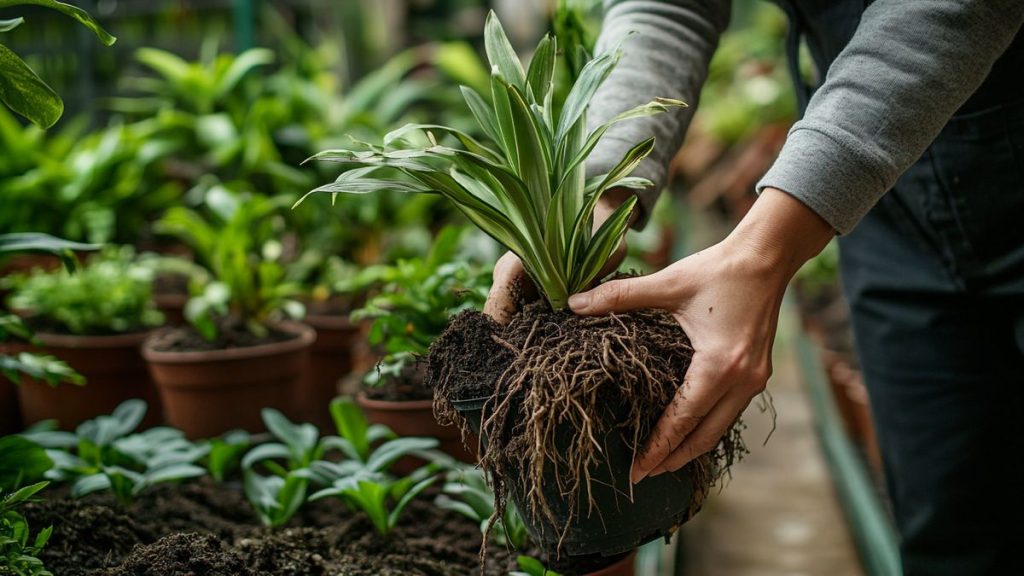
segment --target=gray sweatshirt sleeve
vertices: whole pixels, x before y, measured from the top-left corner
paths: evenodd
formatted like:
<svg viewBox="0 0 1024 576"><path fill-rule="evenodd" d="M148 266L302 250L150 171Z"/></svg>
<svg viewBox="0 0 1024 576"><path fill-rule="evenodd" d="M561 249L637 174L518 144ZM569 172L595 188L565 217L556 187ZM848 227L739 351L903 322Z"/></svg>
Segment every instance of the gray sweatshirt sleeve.
<svg viewBox="0 0 1024 576"><path fill-rule="evenodd" d="M644 225L660 190L665 186L669 162L680 146L708 71L708 65L722 32L728 24L730 13L730 0L605 0L605 18L596 51L600 53L621 44L623 57L596 94L588 111L588 127L592 129L621 112L659 97L676 98L688 103L689 107L654 116L622 122L608 131L587 161L587 171L592 175L607 173L632 146L653 135L656 140L654 151L632 174L650 179L655 186L639 192L641 210L637 226Z"/></svg>
<svg viewBox="0 0 1024 576"><path fill-rule="evenodd" d="M1006 50L1024 20L1024 0L877 0L865 11L855 35L830 68L824 82L812 98L803 119L794 125L779 157L757 186L759 192L767 187L779 188L803 202L841 233L848 233L936 137L951 116L982 83L997 58Z"/></svg>

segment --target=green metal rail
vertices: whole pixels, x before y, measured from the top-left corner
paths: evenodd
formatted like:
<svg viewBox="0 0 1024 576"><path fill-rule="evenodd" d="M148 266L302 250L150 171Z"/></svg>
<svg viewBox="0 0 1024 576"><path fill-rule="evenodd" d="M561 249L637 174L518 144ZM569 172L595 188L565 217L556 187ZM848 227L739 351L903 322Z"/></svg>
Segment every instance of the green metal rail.
<svg viewBox="0 0 1024 576"><path fill-rule="evenodd" d="M842 422L816 348L802 331L797 331L794 342L798 360L811 401L820 440L865 571L870 576L898 576L902 574L896 532L874 489L868 470L842 426ZM785 313L793 314L793 306L787 303Z"/></svg>

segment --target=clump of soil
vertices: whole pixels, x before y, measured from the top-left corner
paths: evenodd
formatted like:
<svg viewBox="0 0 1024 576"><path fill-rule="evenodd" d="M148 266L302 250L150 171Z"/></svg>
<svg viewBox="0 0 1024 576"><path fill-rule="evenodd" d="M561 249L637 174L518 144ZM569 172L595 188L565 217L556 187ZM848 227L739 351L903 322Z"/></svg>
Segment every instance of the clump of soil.
<svg viewBox="0 0 1024 576"><path fill-rule="evenodd" d="M137 545L120 566L100 572L103 576L161 576L182 574L212 576L257 576L257 572L253 571L244 564L239 554L229 549L225 543L214 535L194 533L180 533L167 536L150 545Z"/></svg>
<svg viewBox="0 0 1024 576"><path fill-rule="evenodd" d="M553 312L543 301L525 305L505 327L476 311L459 314L430 350L427 382L436 389L435 410L441 420L460 424L465 432L469 424L455 411L452 401L485 397L481 435L489 438L481 453L480 463L489 474L499 503L505 499L510 488L526 500L528 515L544 519L563 535L584 505L591 506L591 475L605 463L605 437L617 432L635 456L682 383L694 353L687 336L670 313L649 309L597 317L577 316L568 311ZM710 486L744 448L737 432L730 432L717 450L687 465L694 488L689 510L698 511ZM553 493L569 499L569 518L557 518L548 499Z"/></svg>
<svg viewBox="0 0 1024 576"><path fill-rule="evenodd" d="M172 327L161 330L153 336L153 348L158 351L190 352L195 351L209 351L248 347L282 342L294 339L298 335L268 326L268 333L264 336L254 335L242 322L232 319L219 323L217 337L213 340L207 340L191 326Z"/></svg>

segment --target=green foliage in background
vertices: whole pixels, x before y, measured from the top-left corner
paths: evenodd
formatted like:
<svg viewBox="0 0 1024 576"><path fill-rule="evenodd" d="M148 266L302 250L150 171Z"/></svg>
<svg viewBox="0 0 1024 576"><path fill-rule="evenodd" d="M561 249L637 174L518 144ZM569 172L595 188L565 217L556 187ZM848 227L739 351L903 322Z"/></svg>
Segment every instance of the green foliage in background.
<svg viewBox="0 0 1024 576"><path fill-rule="evenodd" d="M174 207L155 225L158 232L172 236L194 249L197 261L209 270L212 280L201 293L193 296L186 305L185 316L201 335L210 340L216 340L222 321L240 321L250 332L258 336L266 335L270 324L287 317L300 319L304 313L304 306L296 299L302 288L286 279L286 270L281 260L282 247L277 239L284 225L282 212L290 202L290 197L269 198L252 194L235 192L216 184L208 190L205 199L206 214L184 207Z"/></svg>
<svg viewBox="0 0 1024 576"><path fill-rule="evenodd" d="M76 334L100 335L136 332L160 325L164 319L152 302L152 271L136 262L133 250L129 246L118 249L110 249L93 258L74 275L62 270L48 272L38 269L27 275L16 275L5 278L2 284L14 290L8 301L11 307L26 314L30 325L37 324L41 328Z"/></svg>
<svg viewBox="0 0 1024 576"><path fill-rule="evenodd" d="M51 572L47 571L38 556L40 552L47 544L52 534L52 526L39 531L33 539L28 521L17 511L17 507L30 500L49 484L46 482L41 482L21 488L9 494L0 490L0 574L8 574L20 576L53 576Z"/></svg>

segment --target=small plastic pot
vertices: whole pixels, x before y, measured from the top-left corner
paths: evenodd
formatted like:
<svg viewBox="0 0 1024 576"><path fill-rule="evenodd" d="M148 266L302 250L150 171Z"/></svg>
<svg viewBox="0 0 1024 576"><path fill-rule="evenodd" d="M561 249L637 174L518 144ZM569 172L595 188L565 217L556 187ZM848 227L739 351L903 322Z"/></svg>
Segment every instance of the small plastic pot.
<svg viewBox="0 0 1024 576"><path fill-rule="evenodd" d="M510 483L512 497L522 515L533 540L545 550L557 550L561 544L561 551L570 556L602 555L613 556L628 552L650 541L668 537L696 511L691 509L692 483L686 470L663 474L646 479L634 487L630 485L629 475L633 454L619 434L613 431L603 437L606 461L591 472L591 495L594 501L593 511L583 502L570 524L570 502L559 493L554 473L550 471L542 488L558 524L553 525L542 516L530 513L524 494L519 493L515 482ZM479 433L487 397L452 402L453 406L467 421L474 432ZM566 446L575 441L567 426L556 432L556 442ZM568 523L568 530L560 543L560 529ZM481 441L486 446L487 438L482 436Z"/></svg>

